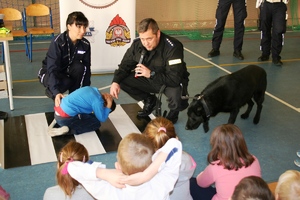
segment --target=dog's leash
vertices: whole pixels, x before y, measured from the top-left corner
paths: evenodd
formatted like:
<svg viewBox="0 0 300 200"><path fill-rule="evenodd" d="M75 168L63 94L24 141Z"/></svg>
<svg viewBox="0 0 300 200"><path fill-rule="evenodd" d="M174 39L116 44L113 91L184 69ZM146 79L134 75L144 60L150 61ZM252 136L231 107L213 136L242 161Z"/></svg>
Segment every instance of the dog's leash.
<svg viewBox="0 0 300 200"><path fill-rule="evenodd" d="M156 116L160 116L165 117L167 116L167 112L166 109L163 113L163 114L162 116L161 109L161 105L162 105L161 101L162 95L166 87L166 85L163 85L160 89L160 90L157 97L158 99L158 101L156 103ZM186 95L182 95L181 93L181 99L184 100L188 99L190 98L188 94ZM182 83L181 86L182 88Z"/></svg>
<svg viewBox="0 0 300 200"><path fill-rule="evenodd" d="M162 116L161 113L162 115L161 110L161 103L162 105L161 100L162 96L164 89L165 91L166 85L163 85L160 89L159 94L158 92L158 97L157 97L158 99L156 103L156 116ZM164 117L166 116L167 112L168 111L164 111L163 116Z"/></svg>

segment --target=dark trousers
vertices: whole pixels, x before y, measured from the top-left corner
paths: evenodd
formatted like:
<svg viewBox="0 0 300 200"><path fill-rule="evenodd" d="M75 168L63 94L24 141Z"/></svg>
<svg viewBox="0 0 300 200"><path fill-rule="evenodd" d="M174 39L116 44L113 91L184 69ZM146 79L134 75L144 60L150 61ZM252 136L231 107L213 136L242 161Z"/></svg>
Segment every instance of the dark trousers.
<svg viewBox="0 0 300 200"><path fill-rule="evenodd" d="M133 98L138 101L145 100L150 95L154 93L156 94L159 93L160 89L161 89L162 85L156 84L150 79L143 77L134 78L134 73L132 73L132 74L124 79L120 84L121 89L127 93ZM166 94L169 109L172 110L180 111L181 109L181 102L182 104L181 95L181 87L180 85L177 87L166 87L164 91L165 96Z"/></svg>
<svg viewBox="0 0 300 200"><path fill-rule="evenodd" d="M67 118L58 116L55 114L54 116L56 121L58 125L63 126L68 126L70 130L71 128L71 133L77 134L81 134L87 132L94 131L100 128L101 124L94 114L79 114L73 117L69 117Z"/></svg>
<svg viewBox="0 0 300 200"><path fill-rule="evenodd" d="M212 42L212 46L215 50L220 48L223 37L224 29L229 11L232 4L233 7L234 17L234 50L237 51L242 51L244 32L245 28L244 23L245 18L247 17L246 4L245 0L219 0L219 3L217 7L216 14L216 24L214 29Z"/></svg>
<svg viewBox="0 0 300 200"><path fill-rule="evenodd" d="M190 180L190 192L193 199L194 200L211 200L212 198L216 193L216 189L213 187L203 188L199 186L198 185L196 179L197 178L192 177Z"/></svg>
<svg viewBox="0 0 300 200"><path fill-rule="evenodd" d="M91 74L90 69L89 69L80 62L73 62L69 68L69 70L63 73L51 74L55 76L58 81L57 86L61 94L67 91L70 93L81 87L85 86L89 86L91 83L90 78ZM48 90L49 88L49 81L52 81L49 79L49 75L50 74L46 73L43 79L43 84Z"/></svg>
<svg viewBox="0 0 300 200"><path fill-rule="evenodd" d="M261 41L261 50L263 55L270 55L271 51L272 53L272 57L276 59L280 58L280 54L282 50L283 44L284 33L286 32L286 14L287 8L286 4L282 3L274 3L264 2L260 7L260 13Z"/></svg>

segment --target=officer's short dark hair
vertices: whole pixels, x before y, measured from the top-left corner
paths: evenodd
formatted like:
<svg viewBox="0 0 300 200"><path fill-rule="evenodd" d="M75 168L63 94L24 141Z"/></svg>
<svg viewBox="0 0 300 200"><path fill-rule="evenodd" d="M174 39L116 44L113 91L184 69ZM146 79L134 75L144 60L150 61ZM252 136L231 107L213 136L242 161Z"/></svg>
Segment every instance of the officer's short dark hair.
<svg viewBox="0 0 300 200"><path fill-rule="evenodd" d="M154 34L156 34L158 32L159 28L157 22L152 18L146 18L142 20L139 24L137 28L138 32L139 33L143 33L147 31L149 30L147 29L151 29Z"/></svg>
<svg viewBox="0 0 300 200"><path fill-rule="evenodd" d="M79 25L86 27L88 27L89 22L88 21L88 20L82 12L76 11L71 13L68 16L68 17L66 21L66 26L68 25L72 25L74 22L76 26Z"/></svg>

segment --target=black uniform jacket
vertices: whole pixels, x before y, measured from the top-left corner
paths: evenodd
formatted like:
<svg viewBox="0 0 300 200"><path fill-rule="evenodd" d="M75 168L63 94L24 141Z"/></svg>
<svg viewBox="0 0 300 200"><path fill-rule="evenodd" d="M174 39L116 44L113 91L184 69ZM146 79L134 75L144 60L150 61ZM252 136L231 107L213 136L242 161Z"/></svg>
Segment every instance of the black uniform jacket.
<svg viewBox="0 0 300 200"><path fill-rule="evenodd" d="M55 94L60 93L56 87L58 83L58 79L68 75L67 69L70 64L74 62L81 62L87 69L86 75L90 76L91 72L91 50L90 43L87 39L83 38L77 41L78 42L74 45L69 37L67 41L68 35L66 30L65 32L60 34L53 39L51 43L45 58L42 62L42 68L40 74L48 73L49 77L49 80L47 84L50 88L51 91ZM69 43L70 52L69 52L67 42L70 42ZM74 52L76 48L76 52Z"/></svg>
<svg viewBox="0 0 300 200"><path fill-rule="evenodd" d="M154 84L165 85L169 87L178 87L182 83L187 87L189 73L186 67L186 63L184 62L183 47L182 43L176 39L165 34L161 32L160 40L158 46L154 49L152 51L148 51L145 55L142 63L152 71L156 72L152 80ZM133 41L131 47L127 51L124 56L119 67L114 74L113 82L120 83L125 77L129 76L136 67L138 63L141 56L141 53L144 48L139 37Z"/></svg>

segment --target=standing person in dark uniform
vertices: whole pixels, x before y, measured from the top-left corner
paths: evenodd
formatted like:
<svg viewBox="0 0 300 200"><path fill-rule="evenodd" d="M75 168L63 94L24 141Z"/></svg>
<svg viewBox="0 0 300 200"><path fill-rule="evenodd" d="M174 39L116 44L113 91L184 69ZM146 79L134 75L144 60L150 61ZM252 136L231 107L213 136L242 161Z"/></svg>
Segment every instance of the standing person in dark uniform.
<svg viewBox="0 0 300 200"><path fill-rule="evenodd" d="M62 94L68 90L70 93L83 86L89 86L91 83L90 79L91 75L91 49L89 41L83 37L85 35L88 24L88 20L82 12L74 12L69 14L66 22L67 30L54 38L51 43L45 59L43 60L42 65L43 65L38 74L40 81L46 88L46 95L50 98L54 100L57 94Z"/></svg>
<svg viewBox="0 0 300 200"><path fill-rule="evenodd" d="M117 98L121 88L122 89L137 101L144 100L144 106L142 110L138 112L138 117L144 117L150 115L156 104L157 99L154 93L159 93L162 87L166 86L163 91L167 98L170 111L166 117L167 118L174 123L177 123L179 112L188 107L188 101L181 98L182 96L187 95L188 79L189 73L184 62L183 47L182 43L176 39L162 33L159 29L157 22L151 18L146 18L139 23L137 30L139 34L139 38L135 40L124 56L118 69L115 71L110 93L113 97Z"/></svg>
<svg viewBox="0 0 300 200"><path fill-rule="evenodd" d="M243 44L244 30L245 30L244 21L247 16L246 4L246 0L219 0L216 12L216 24L213 32L212 45L212 50L208 53L208 57L214 57L220 55L220 48L223 37L224 28L226 23L227 17L231 6L232 4L234 16L234 49L233 56L241 60L245 59L244 58L243 54L241 53Z"/></svg>
<svg viewBox="0 0 300 200"><path fill-rule="evenodd" d="M280 54L282 50L284 38L284 33L286 32L287 8L286 4L288 3L288 0L257 0L256 7L260 9L260 18L261 40L260 47L262 54L258 59L258 61L265 61L269 60L270 53L272 53L272 61L274 65L279 66L283 64L281 60ZM272 28L272 33L271 31Z"/></svg>

